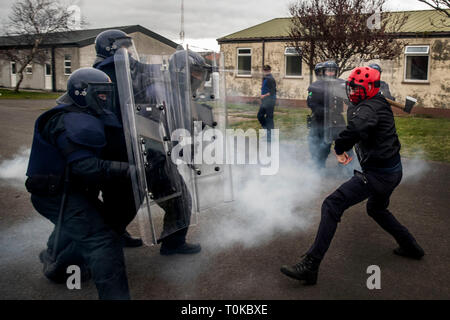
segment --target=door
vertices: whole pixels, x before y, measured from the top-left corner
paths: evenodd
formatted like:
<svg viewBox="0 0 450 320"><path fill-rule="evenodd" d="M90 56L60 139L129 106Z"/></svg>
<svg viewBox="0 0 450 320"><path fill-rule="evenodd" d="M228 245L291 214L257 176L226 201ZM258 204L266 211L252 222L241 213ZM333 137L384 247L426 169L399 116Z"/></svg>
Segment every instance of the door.
<svg viewBox="0 0 450 320"><path fill-rule="evenodd" d="M11 62L10 74L11 80L11 87L15 87L17 82L16 73L17 69L16 71L16 64L15 62Z"/></svg>
<svg viewBox="0 0 450 320"><path fill-rule="evenodd" d="M45 89L47 90L51 90L52 88L52 75L51 64L47 63L45 65Z"/></svg>

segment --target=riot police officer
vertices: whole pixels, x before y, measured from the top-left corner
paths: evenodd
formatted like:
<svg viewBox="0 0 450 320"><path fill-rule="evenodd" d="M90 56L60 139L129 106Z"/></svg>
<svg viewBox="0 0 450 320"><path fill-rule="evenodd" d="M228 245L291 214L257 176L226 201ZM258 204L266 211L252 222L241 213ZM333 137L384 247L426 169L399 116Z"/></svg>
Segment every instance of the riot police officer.
<svg viewBox="0 0 450 320"><path fill-rule="evenodd" d="M76 265L83 269L85 273L90 272L96 285L100 299L130 299L122 246L119 235L106 223L108 216L102 202L98 199L99 191L107 184L125 181L129 175L127 162L104 160L100 158L103 149L112 142L107 140L104 128L113 127L120 128L120 123L113 113L109 111L114 101L114 88L108 76L101 71L91 68L83 68L76 71L68 78L67 93L60 99L63 103L44 113L36 121L32 147L27 172L26 188L31 194L32 204L39 213L55 224L55 229L48 241L48 248L39 254L44 266L44 274L50 280L60 283L65 281L66 270L69 265Z"/></svg>
<svg viewBox="0 0 450 320"><path fill-rule="evenodd" d="M380 80L380 93L389 99L395 101L395 98L391 95L390 91L389 86L385 81ZM379 71L381 77L382 70L381 68L378 64L374 63L372 64L370 64L369 67Z"/></svg>
<svg viewBox="0 0 450 320"><path fill-rule="evenodd" d="M274 129L274 120L273 118L274 114L274 110L276 102L276 95L277 91L276 86L276 81L271 73L271 69L270 65L264 65L263 70L264 75L263 78L261 90L261 105L259 110L257 114L257 118L263 128L267 130L267 142L271 143L271 130Z"/></svg>
<svg viewBox="0 0 450 320"><path fill-rule="evenodd" d="M303 260L294 266L283 266L280 271L291 278L304 281L308 284L316 284L319 265L330 245L344 211L350 207L367 199L367 214L397 241L399 247L393 250L395 254L416 259L421 259L425 253L411 234L392 214L388 209L391 194L401 181L402 175L402 165L400 155L400 143L396 132L394 118L390 106L383 95L379 94L379 86L380 74L377 70L366 67L359 67L352 70L346 83L346 87L349 99L352 104L348 110L348 127L340 133L335 142L335 151L338 162L347 165L350 159L347 153L355 144L363 173L355 170L355 175L324 200L321 209L321 219L315 241Z"/></svg>
<svg viewBox="0 0 450 320"><path fill-rule="evenodd" d="M134 58L136 54L132 38L122 31L118 30L107 30L98 35L95 42L97 56L94 67L107 73L115 84L117 82L114 55L119 48L127 48L130 55L130 70L133 81L133 85L142 96L134 98L145 100L151 92L150 84L146 83L140 79L140 74L151 73L152 67L157 72L161 65L149 65L141 63ZM115 224L125 230L126 225L134 218L137 212L131 183L131 179L124 185L118 185L110 184L103 192L103 197L106 205L114 212L118 220ZM162 236L158 241L162 243L160 254L167 255L178 253L183 254L191 254L200 252L202 247L198 244L193 244L186 242L188 227L184 227L174 232L163 232ZM170 179L167 175L167 168L163 167L164 162L159 160L165 156L156 152L147 155L152 169L147 171L153 195L163 194L168 190L162 190L170 185ZM127 152L125 138L122 131L113 130L109 133L115 136L118 142L114 149L108 150L103 154L106 159L119 159L127 162ZM170 223L169 217L183 216L190 217L190 210L185 207L186 212L181 213L177 211L183 210L177 203L176 198L160 204L165 212L164 226L167 230ZM115 112L118 118L122 120L119 99L117 98ZM187 189L184 184L181 189ZM186 201L191 203L191 198ZM185 196L189 192L183 192ZM117 97L118 93L116 88Z"/></svg>
<svg viewBox="0 0 450 320"><path fill-rule="evenodd" d="M343 109L343 100L333 96L332 86L338 81L337 76L339 70L337 64L333 61L326 61L315 66L315 72L317 80L310 85L308 89L307 105L311 109L312 113L308 121L310 129L308 138L310 153L316 167L321 168L325 167L326 160L330 152L332 141L336 136L339 130L338 128L343 128L344 120L340 114ZM340 125L332 125L327 123L332 115ZM328 126L330 130L324 130Z"/></svg>

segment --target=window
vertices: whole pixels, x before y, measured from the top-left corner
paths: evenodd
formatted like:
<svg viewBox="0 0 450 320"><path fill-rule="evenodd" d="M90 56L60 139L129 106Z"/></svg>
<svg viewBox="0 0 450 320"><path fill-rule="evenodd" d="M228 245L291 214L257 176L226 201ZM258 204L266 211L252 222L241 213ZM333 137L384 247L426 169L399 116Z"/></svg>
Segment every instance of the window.
<svg viewBox="0 0 450 320"><path fill-rule="evenodd" d="M71 55L65 55L64 58L64 74L66 75L70 75L72 73L71 68Z"/></svg>
<svg viewBox="0 0 450 320"><path fill-rule="evenodd" d="M51 68L51 64L47 63L45 65L45 75L47 76L51 76L52 74Z"/></svg>
<svg viewBox="0 0 450 320"><path fill-rule="evenodd" d="M237 73L238 75L251 76L251 49L249 48L238 48L237 59L238 57L238 63L237 67L238 71Z"/></svg>
<svg viewBox="0 0 450 320"><path fill-rule="evenodd" d="M16 62L11 62L11 75L16 75L17 70L16 69Z"/></svg>
<svg viewBox="0 0 450 320"><path fill-rule="evenodd" d="M427 82L429 79L429 46L406 46L405 51L405 81L423 82Z"/></svg>
<svg viewBox="0 0 450 320"><path fill-rule="evenodd" d="M32 65L30 64L28 64L25 69L26 74L32 74Z"/></svg>
<svg viewBox="0 0 450 320"><path fill-rule="evenodd" d="M300 77L302 74L302 58L298 51L293 47L287 47L285 50L285 75L287 76L296 77Z"/></svg>

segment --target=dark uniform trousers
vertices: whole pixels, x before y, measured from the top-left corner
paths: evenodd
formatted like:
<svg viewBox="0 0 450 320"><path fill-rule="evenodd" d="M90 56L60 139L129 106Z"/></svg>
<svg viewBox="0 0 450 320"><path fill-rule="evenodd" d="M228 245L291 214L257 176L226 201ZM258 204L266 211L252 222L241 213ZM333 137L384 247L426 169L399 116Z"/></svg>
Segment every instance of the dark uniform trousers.
<svg viewBox="0 0 450 320"><path fill-rule="evenodd" d="M319 121L313 118L310 129L308 137L308 142L310 153L316 167L319 168L324 168L327 159L330 152L331 144L325 142L324 135L324 125L323 120Z"/></svg>
<svg viewBox="0 0 450 320"><path fill-rule="evenodd" d="M100 201L94 197L90 197L72 190L67 196L64 215L58 247L57 268L64 273L68 265L86 266L90 271L97 288L100 299L130 299L122 246L119 235L106 224L104 218L105 210ZM31 199L33 205L38 212L56 225L58 218L61 201L61 196L39 196L32 194ZM53 245L55 235L53 231L48 241L49 254L54 250Z"/></svg>
<svg viewBox="0 0 450 320"><path fill-rule="evenodd" d="M321 220L315 241L307 253L308 254L318 259L322 259L328 249L337 228L337 225L346 209L356 204L368 199L366 208L368 215L376 221L380 227L393 236L399 245L411 243L414 239L407 229L397 220L388 209L391 194L401 180L402 176L401 164L399 163L395 172L382 172L369 170L365 170L363 174L357 173L324 200L321 210Z"/></svg>
<svg viewBox="0 0 450 320"><path fill-rule="evenodd" d="M271 142L271 129L274 129L274 109L276 101L275 97L270 96L262 99L261 105L257 115L257 118L263 128L267 130L267 141Z"/></svg>
<svg viewBox="0 0 450 320"><path fill-rule="evenodd" d="M190 220L192 204L190 195L182 177L177 177L179 179L183 196L180 198L173 198L163 202L158 202L158 205L165 211L164 220L164 229L158 242L162 242L170 248L175 248L181 245L185 242ZM102 196L104 203L105 212L109 213L105 217L105 222L120 235L124 233L127 226L135 217L137 212L135 202L133 189L130 178L120 184L113 182L102 188ZM163 197L170 194L170 178L166 173L159 176L149 175L148 180L150 190L154 195Z"/></svg>

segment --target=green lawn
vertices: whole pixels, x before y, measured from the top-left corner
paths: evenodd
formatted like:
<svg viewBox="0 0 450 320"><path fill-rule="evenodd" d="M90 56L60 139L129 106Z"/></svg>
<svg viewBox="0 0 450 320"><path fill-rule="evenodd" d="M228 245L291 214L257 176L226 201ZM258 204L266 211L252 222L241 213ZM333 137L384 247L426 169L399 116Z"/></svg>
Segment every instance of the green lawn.
<svg viewBox="0 0 450 320"><path fill-rule="evenodd" d="M51 100L56 99L64 93L42 92L19 91L18 93L14 92L14 90L4 89L0 89L0 99L53 99Z"/></svg>
<svg viewBox="0 0 450 320"><path fill-rule="evenodd" d="M450 119L444 118L433 118L415 115L417 116L401 116L395 117L397 130L402 146L401 155L410 158L414 157L424 159L450 163ZM305 139L309 131L306 128L306 115L310 113L309 109L297 108L289 108L277 106L275 110L275 127L280 129L280 140ZM261 128L256 116L259 108L258 105L228 104L229 128L240 128L244 130L251 128L257 130Z"/></svg>

